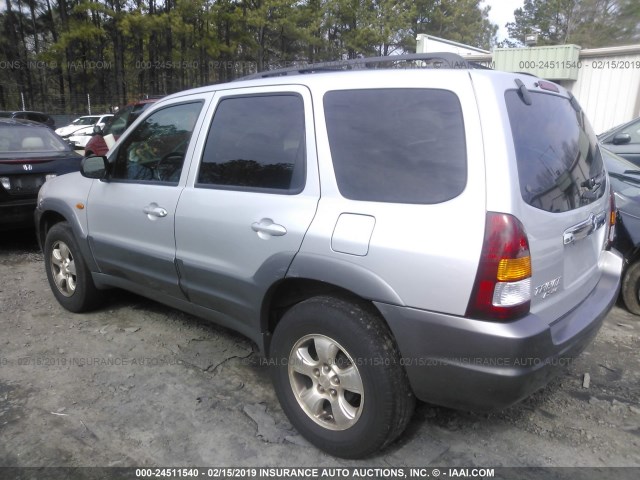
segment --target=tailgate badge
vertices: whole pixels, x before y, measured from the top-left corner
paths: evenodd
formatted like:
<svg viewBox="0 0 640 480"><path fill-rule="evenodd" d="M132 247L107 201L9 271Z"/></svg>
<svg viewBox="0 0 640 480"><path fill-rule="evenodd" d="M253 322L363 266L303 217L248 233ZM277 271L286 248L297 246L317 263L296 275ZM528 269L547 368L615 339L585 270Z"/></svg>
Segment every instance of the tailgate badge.
<svg viewBox="0 0 640 480"><path fill-rule="evenodd" d="M561 277L560 276L556 278L536 287L535 288L534 296L542 295L543 299L557 291L559 286Z"/></svg>

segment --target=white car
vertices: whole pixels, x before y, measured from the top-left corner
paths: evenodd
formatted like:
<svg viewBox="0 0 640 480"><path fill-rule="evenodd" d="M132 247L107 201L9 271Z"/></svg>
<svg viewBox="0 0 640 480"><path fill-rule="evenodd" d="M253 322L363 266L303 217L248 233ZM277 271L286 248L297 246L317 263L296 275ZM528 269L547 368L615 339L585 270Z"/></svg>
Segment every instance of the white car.
<svg viewBox="0 0 640 480"><path fill-rule="evenodd" d="M93 134L94 132L94 126L103 127L109 118L113 116L112 114L106 114L104 115L95 115L83 116L76 119L70 124L55 130L56 133L63 138L76 146L84 147Z"/></svg>

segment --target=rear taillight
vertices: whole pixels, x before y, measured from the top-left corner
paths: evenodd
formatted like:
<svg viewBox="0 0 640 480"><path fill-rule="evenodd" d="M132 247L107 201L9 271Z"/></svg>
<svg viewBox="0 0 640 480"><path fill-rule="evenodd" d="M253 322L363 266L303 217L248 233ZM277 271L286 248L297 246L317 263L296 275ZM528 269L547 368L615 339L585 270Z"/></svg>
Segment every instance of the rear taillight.
<svg viewBox="0 0 640 480"><path fill-rule="evenodd" d="M605 249L609 251L612 247L615 238L615 227L617 216L617 210L615 202L615 196L612 188L610 188L610 208L607 225L607 237L605 243Z"/></svg>
<svg viewBox="0 0 640 480"><path fill-rule="evenodd" d="M488 212L486 217L485 234L480 262L470 300L466 312L467 317L481 319L506 321L515 319L525 315L529 312L531 296L531 261L528 240L522 224L517 218L508 214Z"/></svg>

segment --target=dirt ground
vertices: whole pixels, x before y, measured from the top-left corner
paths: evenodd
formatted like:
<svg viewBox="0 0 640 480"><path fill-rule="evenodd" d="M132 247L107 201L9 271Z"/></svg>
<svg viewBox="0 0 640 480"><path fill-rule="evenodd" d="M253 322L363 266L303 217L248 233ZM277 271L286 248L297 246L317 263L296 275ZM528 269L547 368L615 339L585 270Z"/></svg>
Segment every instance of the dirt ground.
<svg viewBox="0 0 640 480"><path fill-rule="evenodd" d="M42 256L31 232L0 233L0 466L319 466L470 466L640 466L640 319L616 306L593 344L551 385L517 406L490 415L462 412L421 404L402 439L372 459L351 461L333 458L312 447L293 430L278 405L266 367L261 365L251 343L239 335L134 295L116 291L107 305L95 313L76 315L61 309L47 285ZM584 374L591 376L588 388L584 387Z"/></svg>

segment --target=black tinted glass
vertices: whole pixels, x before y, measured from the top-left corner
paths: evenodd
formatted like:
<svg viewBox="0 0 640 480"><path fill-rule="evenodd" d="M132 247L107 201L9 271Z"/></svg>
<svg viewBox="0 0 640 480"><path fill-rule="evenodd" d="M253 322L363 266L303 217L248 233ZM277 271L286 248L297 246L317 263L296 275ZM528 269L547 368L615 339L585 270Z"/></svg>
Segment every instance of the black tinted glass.
<svg viewBox="0 0 640 480"><path fill-rule="evenodd" d="M568 99L550 94L535 92L529 92L533 103L527 106L521 99L516 90L505 92L506 101L516 153L521 194L525 202L537 208L552 212L562 212L574 209L591 203L603 195L605 180L601 155L591 128L583 112L574 110Z"/></svg>
<svg viewBox="0 0 640 480"><path fill-rule="evenodd" d="M103 131L103 135L109 134L118 135L118 136L122 134L128 125L127 121L130 115L132 109L131 105L126 107L122 108L113 116L109 122L105 127Z"/></svg>
<svg viewBox="0 0 640 480"><path fill-rule="evenodd" d="M346 198L357 200L403 203L428 204L444 202L459 195L466 185L466 150L463 119L460 103L456 95L449 91L432 89L373 89L334 91L324 94L324 107L333 163L340 192Z"/></svg>
<svg viewBox="0 0 640 480"><path fill-rule="evenodd" d="M305 157L304 132L304 109L302 99L296 95L273 95L229 98L221 101L215 113L211 128L209 132L198 177L198 186L210 185L223 187L276 190L291 193L299 192L304 184L304 161Z"/></svg>

